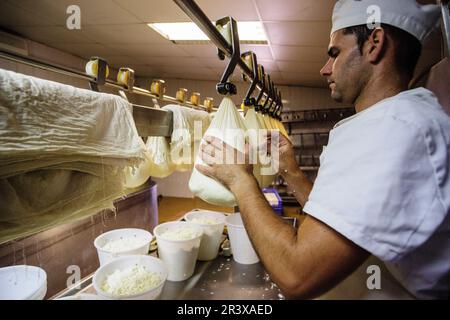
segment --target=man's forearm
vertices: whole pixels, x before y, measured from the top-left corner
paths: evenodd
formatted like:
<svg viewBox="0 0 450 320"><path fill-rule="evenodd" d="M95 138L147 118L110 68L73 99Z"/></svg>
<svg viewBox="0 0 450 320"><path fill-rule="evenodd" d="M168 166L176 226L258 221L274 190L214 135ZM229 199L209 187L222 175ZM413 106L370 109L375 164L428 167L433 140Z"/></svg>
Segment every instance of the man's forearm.
<svg viewBox="0 0 450 320"><path fill-rule="evenodd" d="M236 196L241 215L250 238L261 260L272 279L276 282L281 279L285 280L295 270L291 277L296 277L298 272L296 266L300 260L296 256L297 252L296 248L297 232L292 226L286 223L279 217L274 212L261 192L255 179L248 178L244 178L245 180L235 186L232 191Z"/></svg>
<svg viewBox="0 0 450 320"><path fill-rule="evenodd" d="M297 168L283 172L281 174L283 178L291 190L292 190L293 194L303 208L306 203L310 193L312 189L313 185L306 175L297 167Z"/></svg>

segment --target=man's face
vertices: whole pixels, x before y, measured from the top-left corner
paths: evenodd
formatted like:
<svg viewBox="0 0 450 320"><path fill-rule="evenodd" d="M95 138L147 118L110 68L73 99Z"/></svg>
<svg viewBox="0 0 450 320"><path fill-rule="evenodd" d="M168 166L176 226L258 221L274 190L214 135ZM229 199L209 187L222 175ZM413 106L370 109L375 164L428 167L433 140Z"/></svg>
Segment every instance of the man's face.
<svg viewBox="0 0 450 320"><path fill-rule="evenodd" d="M332 34L330 41L328 52L330 58L320 71L321 75L326 77L331 91L331 98L338 102L353 104L360 94L370 76L370 71L369 64L365 63L364 58L361 54L358 47L356 36L352 34L345 35L341 29Z"/></svg>

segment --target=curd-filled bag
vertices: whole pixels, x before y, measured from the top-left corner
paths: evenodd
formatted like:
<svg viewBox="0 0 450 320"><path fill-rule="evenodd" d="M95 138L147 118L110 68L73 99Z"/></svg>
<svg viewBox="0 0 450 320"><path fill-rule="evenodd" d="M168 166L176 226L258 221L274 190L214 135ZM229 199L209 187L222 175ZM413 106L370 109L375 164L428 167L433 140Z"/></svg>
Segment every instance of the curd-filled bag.
<svg viewBox="0 0 450 320"><path fill-rule="evenodd" d="M141 138L142 145L145 150L144 156L145 160L140 163L139 165L135 166L128 166L124 168L124 175L125 179L124 186L127 188L136 188L144 184L148 179L151 175L151 159L150 154L147 149L144 143Z"/></svg>
<svg viewBox="0 0 450 320"><path fill-rule="evenodd" d="M273 156L259 153L259 160L260 166L259 166L261 174L261 187L264 188L270 186L276 177L278 172L276 165L278 164L274 161ZM258 112L257 114L257 118L260 124L264 129L269 130L276 130L279 128L274 128L270 119L269 115L266 114L264 115Z"/></svg>
<svg viewBox="0 0 450 320"><path fill-rule="evenodd" d="M176 171L185 171L192 170L196 153L195 148L211 122L209 114L203 110L199 110L177 105L166 105L161 109L171 111L173 114L173 128L170 145L170 157L174 166Z"/></svg>
<svg viewBox="0 0 450 320"><path fill-rule="evenodd" d="M291 141L291 140L288 133L287 132L282 122L276 119L275 122L277 127L283 135Z"/></svg>
<svg viewBox="0 0 450 320"><path fill-rule="evenodd" d="M246 124L248 140L250 145L250 161L253 165L253 173L260 187L262 186L262 181L260 159L259 152L261 152L260 146L264 140L263 134L267 132L263 126L262 128L258 119L257 114L253 108L249 108L246 113L244 120L245 124Z"/></svg>
<svg viewBox="0 0 450 320"><path fill-rule="evenodd" d="M222 101L216 114L204 136L212 136L218 138L244 154L245 146L245 135L246 127L244 122L235 105L229 97L225 97ZM197 171L195 166L189 182L189 189L197 196L209 203L217 205L232 207L236 205L236 200L233 194L224 186L216 180L206 176ZM197 156L195 164L205 165L198 155ZM202 144L206 142L202 139Z"/></svg>
<svg viewBox="0 0 450 320"><path fill-rule="evenodd" d="M125 178L125 187L130 188L135 188L140 186L146 182L149 177L163 178L168 176L175 171L175 166L171 161L169 144L167 138L160 136L149 136L145 145L146 150L144 155L146 159L136 167L129 166L124 168Z"/></svg>
<svg viewBox="0 0 450 320"><path fill-rule="evenodd" d="M166 137L158 136L150 136L147 141L146 146L149 153L150 162L150 176L158 178L163 178L168 176L174 172L175 167L171 160L170 153L170 147Z"/></svg>

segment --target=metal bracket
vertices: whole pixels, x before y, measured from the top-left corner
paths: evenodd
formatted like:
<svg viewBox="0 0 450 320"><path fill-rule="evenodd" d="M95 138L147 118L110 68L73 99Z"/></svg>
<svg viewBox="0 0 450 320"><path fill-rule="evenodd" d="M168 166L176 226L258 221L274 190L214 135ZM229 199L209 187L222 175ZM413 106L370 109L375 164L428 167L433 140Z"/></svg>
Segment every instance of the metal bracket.
<svg viewBox="0 0 450 320"><path fill-rule="evenodd" d="M237 92L236 86L232 83L227 81L228 79L235 69L238 63L241 58L240 56L239 39L237 26L237 22L231 17L225 17L215 22L217 26L226 26L228 23L230 28L231 42L231 57L229 62L222 76L220 82L216 86L216 90L219 94L224 95L235 95ZM219 59L221 56L221 52L224 57L224 53L219 50Z"/></svg>
<svg viewBox="0 0 450 320"><path fill-rule="evenodd" d="M450 15L449 4L449 0L439 0L440 4L442 17L442 21L441 25L443 40L444 38L445 47L447 51L446 56L450 58Z"/></svg>
<svg viewBox="0 0 450 320"><path fill-rule="evenodd" d="M93 92L94 91L99 92L98 88L99 84L101 86L105 84L106 80L106 69L108 65L108 62L104 59L100 57L91 57L90 61L94 60L98 60L97 71L97 77L94 78L94 80L89 81L89 86Z"/></svg>
<svg viewBox="0 0 450 320"><path fill-rule="evenodd" d="M133 89L135 81L135 73L133 69L129 68L121 68L119 69L118 78L118 83L124 85L127 89L129 92L133 92ZM126 81L122 81L124 80L119 78L121 77L126 77Z"/></svg>
<svg viewBox="0 0 450 320"><path fill-rule="evenodd" d="M253 75L253 80L251 80L251 84L246 93L244 100L244 105L247 106L255 106L256 104L256 99L252 97L251 97L259 81L259 76L257 60L256 56L253 52L249 51L241 55L241 56L244 60L246 59L250 59L251 63L251 68ZM243 76L245 76L244 73Z"/></svg>
<svg viewBox="0 0 450 320"><path fill-rule="evenodd" d="M276 93L277 93L277 90L275 86L273 80L271 83L272 92L271 90L271 102L268 108L268 114L271 116L273 116L274 109L275 109L277 105L277 101L278 97ZM274 108L271 107L274 106Z"/></svg>
<svg viewBox="0 0 450 320"><path fill-rule="evenodd" d="M94 60L98 60L98 64L97 75L94 79L94 80L89 81L89 84L92 91L100 92L99 91L98 86L100 85L104 85L106 81L106 79L107 65L108 65L106 60L100 57L91 57L90 61Z"/></svg>
<svg viewBox="0 0 450 320"><path fill-rule="evenodd" d="M272 93L272 82L270 79L270 75L267 75L267 81L266 81L268 88L268 95L266 100L265 101L261 111L262 111L263 114L267 114L268 112L268 104L270 99L271 101Z"/></svg>
<svg viewBox="0 0 450 320"><path fill-rule="evenodd" d="M275 113L276 117L279 121L282 121L281 115L283 107L283 104L282 100L281 91L279 91L278 94L278 107L279 107Z"/></svg>
<svg viewBox="0 0 450 320"><path fill-rule="evenodd" d="M261 89L256 99L255 105L255 109L256 111L260 111L262 109L262 105L260 105L260 102L264 94L265 88L265 73L264 68L262 65L258 65L258 71L259 83L261 87Z"/></svg>

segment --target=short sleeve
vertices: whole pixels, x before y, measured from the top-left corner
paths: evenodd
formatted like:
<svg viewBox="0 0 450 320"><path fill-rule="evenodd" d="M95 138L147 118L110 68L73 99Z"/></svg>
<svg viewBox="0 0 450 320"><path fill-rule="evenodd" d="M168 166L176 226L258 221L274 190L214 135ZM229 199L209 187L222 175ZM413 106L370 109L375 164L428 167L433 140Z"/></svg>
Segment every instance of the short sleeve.
<svg viewBox="0 0 450 320"><path fill-rule="evenodd" d="M320 220L356 244L385 261L395 261L425 242L443 221L447 213L440 194L435 168L431 160L430 140L415 126L393 117L382 117L360 121L351 121L331 130L329 144L321 156L322 162L313 188L304 209L306 213Z"/></svg>

